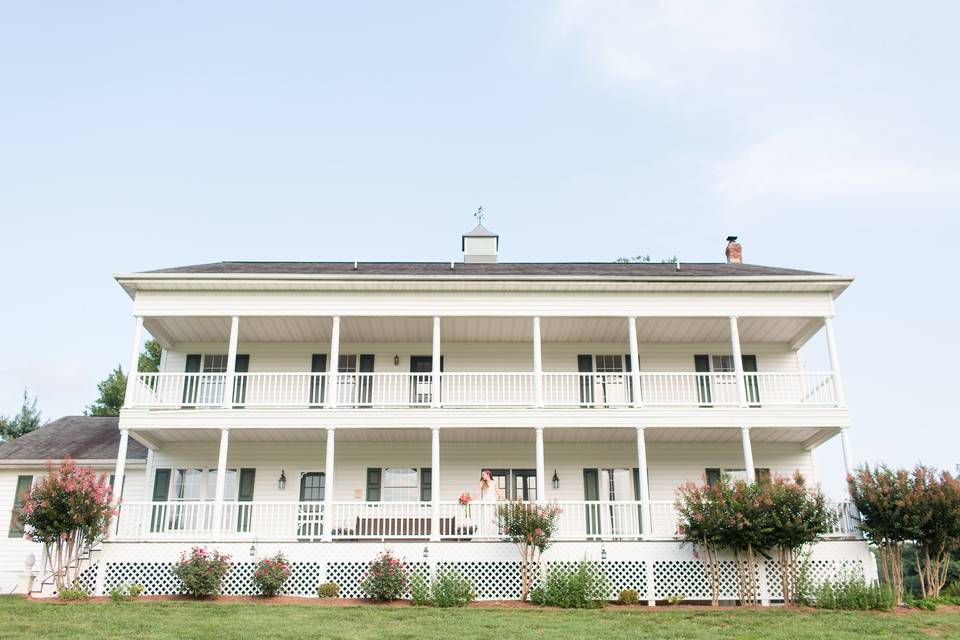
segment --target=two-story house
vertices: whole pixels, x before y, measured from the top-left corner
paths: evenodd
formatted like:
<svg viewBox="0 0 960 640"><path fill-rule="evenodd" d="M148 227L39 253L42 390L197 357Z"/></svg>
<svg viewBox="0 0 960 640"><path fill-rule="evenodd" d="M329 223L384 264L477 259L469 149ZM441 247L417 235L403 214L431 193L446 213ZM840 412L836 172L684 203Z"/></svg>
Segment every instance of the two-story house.
<svg viewBox="0 0 960 640"><path fill-rule="evenodd" d="M132 300L135 330L131 369L135 370L144 329L164 347L159 373L132 373L119 423L121 438L114 476L123 478L131 438L149 449L141 497L126 492L113 530L96 558L97 589L138 581L154 594L177 588L168 567L190 545L203 544L229 552L236 563L226 582L226 593L248 593L254 559L280 549L294 562L290 593L312 595L318 582L336 581L346 597L359 595L359 578L378 551L388 547L418 567L455 567L475 581L480 598L515 598L519 590L519 554L498 535L493 503L459 504L463 492L476 493L482 469L490 469L504 499L559 503L562 509L559 537L544 562L603 561L613 589L634 588L650 602L681 592L690 599L710 598L694 549L678 543L674 502L677 488L686 481L711 481L723 474L747 478L798 472L816 482L812 450L833 437L842 437L845 469L852 469L846 408L833 329L834 301L853 281L848 277L744 264L736 238L727 239L726 261L715 263L498 263L499 237L480 226L462 237L463 261L437 263L222 262L115 276ZM815 546L810 564L815 578L855 564L870 578L875 568L842 503L836 532ZM798 352L819 331L826 331L830 370L806 371ZM764 600L778 598L779 568L769 561L760 572Z"/></svg>

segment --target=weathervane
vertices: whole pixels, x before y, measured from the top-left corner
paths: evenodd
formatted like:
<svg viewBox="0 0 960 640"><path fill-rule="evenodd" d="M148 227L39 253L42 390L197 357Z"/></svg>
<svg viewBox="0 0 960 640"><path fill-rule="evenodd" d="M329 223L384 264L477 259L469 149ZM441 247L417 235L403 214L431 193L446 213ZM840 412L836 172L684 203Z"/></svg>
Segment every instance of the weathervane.
<svg viewBox="0 0 960 640"><path fill-rule="evenodd" d="M481 205L473 215L477 219L478 223L482 225L482 224L484 217L483 208Z"/></svg>

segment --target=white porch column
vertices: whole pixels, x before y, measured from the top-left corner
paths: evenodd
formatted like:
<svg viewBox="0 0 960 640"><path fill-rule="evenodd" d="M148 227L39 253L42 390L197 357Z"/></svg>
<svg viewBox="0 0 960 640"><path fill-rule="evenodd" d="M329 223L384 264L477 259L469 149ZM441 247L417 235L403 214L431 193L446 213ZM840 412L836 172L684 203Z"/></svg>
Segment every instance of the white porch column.
<svg viewBox="0 0 960 640"><path fill-rule="evenodd" d="M112 504L115 509L119 507L124 482L125 464L128 446L129 432L127 429L121 429L114 476L113 489L111 499ZM119 518L115 517L112 524L113 533L116 535Z"/></svg>
<svg viewBox="0 0 960 640"><path fill-rule="evenodd" d="M231 317L231 326L228 346L227 365L225 377L223 404L223 408L232 408L234 399L234 390L235 368L237 352L239 320L238 316Z"/></svg>
<svg viewBox="0 0 960 640"><path fill-rule="evenodd" d="M734 316L729 317L732 354L734 365L738 403L742 407L747 407L746 389L743 366L739 332L738 327L738 318Z"/></svg>
<svg viewBox="0 0 960 640"><path fill-rule="evenodd" d="M545 490L545 463L543 433L543 427L538 427L535 429L536 437L536 498L537 502L542 504L546 501Z"/></svg>
<svg viewBox="0 0 960 640"><path fill-rule="evenodd" d="M750 429L747 427L741 427L741 435L745 469L748 482L753 482L756 480L755 473L755 469L750 436Z"/></svg>
<svg viewBox="0 0 960 640"><path fill-rule="evenodd" d="M215 490L215 498L214 502L215 516L213 520L215 527L213 534L214 539L218 539L222 533L223 514L224 506L225 478L229 443L229 427L221 427L220 432L220 439Z"/></svg>
<svg viewBox="0 0 960 640"><path fill-rule="evenodd" d="M651 532L651 521L647 464L647 459L645 443L645 431L644 427L636 427L636 438L638 469L638 480L641 505L640 509L641 529L641 535L645 537L649 536Z"/></svg>
<svg viewBox="0 0 960 640"><path fill-rule="evenodd" d="M844 467L847 476L853 475L854 471L854 466L852 452L847 428L843 428L840 432Z"/></svg>
<svg viewBox="0 0 960 640"><path fill-rule="evenodd" d="M337 382L338 378L340 335L340 316L333 316L332 321L330 356L330 361L328 367L326 403L327 407L336 407L338 398L338 386ZM329 476L327 476L327 482L329 482Z"/></svg>
<svg viewBox="0 0 960 640"><path fill-rule="evenodd" d="M441 407L441 368L440 364L441 356L441 319L438 315L433 317L432 348L431 366L432 364L431 379L431 407Z"/></svg>
<svg viewBox="0 0 960 640"><path fill-rule="evenodd" d="M845 400L843 388L840 375L839 359L832 322L832 317L828 316L824 318L824 326L826 330L826 334L832 375L836 402L838 406L845 406Z"/></svg>
<svg viewBox="0 0 960 640"><path fill-rule="evenodd" d="M641 388L640 379L640 368L636 322L636 317L628 317L629 352L631 368L631 385L633 393L632 404L636 407L642 406Z"/></svg>
<svg viewBox="0 0 960 640"><path fill-rule="evenodd" d="M534 403L535 407L543 407L543 384L541 328L540 317L533 317L532 322L533 346L534 397Z"/></svg>
<svg viewBox="0 0 960 640"><path fill-rule="evenodd" d="M135 319L135 330L132 351L125 392L124 405L129 405L136 382L143 325L143 317L138 315Z"/></svg>
<svg viewBox="0 0 960 640"><path fill-rule="evenodd" d="M431 525L430 541L440 541L440 428L433 428L431 436Z"/></svg>
<svg viewBox="0 0 960 640"><path fill-rule="evenodd" d="M335 457L335 428L327 428L326 433L326 456L324 468L325 478L324 501L322 519L322 540L327 542L332 541L333 517L333 506L335 485L334 481Z"/></svg>

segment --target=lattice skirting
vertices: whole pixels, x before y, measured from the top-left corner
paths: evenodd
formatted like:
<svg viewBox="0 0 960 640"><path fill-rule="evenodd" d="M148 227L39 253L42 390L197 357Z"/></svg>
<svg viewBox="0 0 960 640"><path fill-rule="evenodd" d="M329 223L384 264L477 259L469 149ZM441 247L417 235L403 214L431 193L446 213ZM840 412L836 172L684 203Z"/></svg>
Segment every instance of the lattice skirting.
<svg viewBox="0 0 960 640"><path fill-rule="evenodd" d="M292 574L284 589L287 595L315 596L318 583L335 581L340 587L342 597L362 598L360 584L369 562L386 548L405 560L409 569L429 576L456 570L474 583L479 600L516 599L519 594L520 566L516 549L508 543L293 543L254 546L255 557L266 557L282 550L290 560ZM606 578L611 600L623 589L635 589L642 600L653 601L681 594L689 600L709 600L710 594L703 567L691 547L669 542L636 542L592 543L558 543L546 553L535 576L543 576L547 570L573 570L581 559L597 563ZM189 550L189 544L165 543L105 543L98 562L84 573L83 581L104 594L117 584L142 584L150 595L179 594L181 586L170 570L182 551ZM825 541L813 547L808 564L808 577L814 584L853 571L861 572L868 581L876 578L876 569L866 544L861 541ZM248 544L227 543L206 545L231 555L234 560L222 586L224 595L255 595L256 591L251 578L256 563ZM758 567L759 599L776 600L781 597L780 567L776 561L760 561ZM736 570L731 559L721 563L721 590L723 599L737 599ZM607 559L600 561L605 550Z"/></svg>

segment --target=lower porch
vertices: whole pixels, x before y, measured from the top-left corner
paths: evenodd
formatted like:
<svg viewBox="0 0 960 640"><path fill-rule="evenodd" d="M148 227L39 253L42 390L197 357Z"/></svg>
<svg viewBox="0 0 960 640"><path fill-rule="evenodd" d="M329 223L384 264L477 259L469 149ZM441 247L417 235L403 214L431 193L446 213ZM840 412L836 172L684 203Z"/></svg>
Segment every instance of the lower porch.
<svg viewBox="0 0 960 640"><path fill-rule="evenodd" d="M488 542L501 540L494 503L476 500L481 470L491 469L500 499L548 502L560 507L557 541L598 542L673 540L679 535L674 504L677 490L683 483L708 481L726 474L741 478L801 474L814 484L817 480L810 444L830 436L821 429L788 428L738 429L702 428L564 428L534 429L506 428L282 430L173 430L149 454L144 487L135 494L124 492L111 536L112 541L186 541L202 543L244 541L297 543L390 541ZM847 503L834 503L838 517L831 538L854 538L858 535ZM468 504L459 502L465 492L475 499Z"/></svg>

